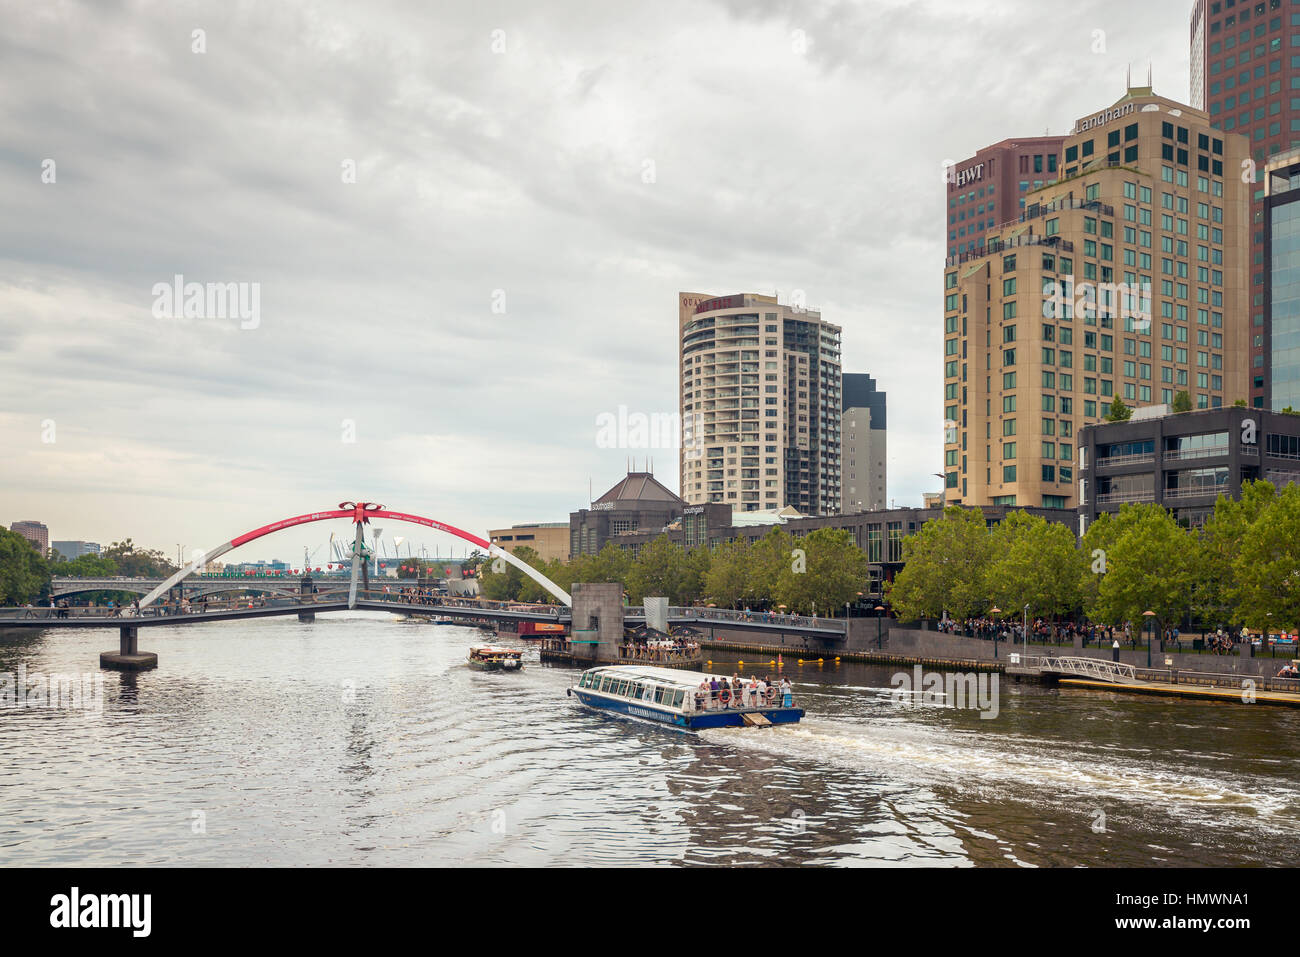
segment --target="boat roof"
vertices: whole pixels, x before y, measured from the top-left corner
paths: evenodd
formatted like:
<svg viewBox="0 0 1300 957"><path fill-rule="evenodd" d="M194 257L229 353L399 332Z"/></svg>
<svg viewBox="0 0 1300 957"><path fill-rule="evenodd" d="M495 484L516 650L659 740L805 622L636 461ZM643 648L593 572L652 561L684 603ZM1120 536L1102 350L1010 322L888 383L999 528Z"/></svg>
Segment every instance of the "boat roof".
<svg viewBox="0 0 1300 957"><path fill-rule="evenodd" d="M497 646L475 646L470 649L471 652L483 653L500 654L521 655L522 651L505 647Z"/></svg>
<svg viewBox="0 0 1300 957"><path fill-rule="evenodd" d="M701 682L723 677L717 674L649 666L633 665L599 666L589 670L634 680L651 681L676 687L697 688Z"/></svg>

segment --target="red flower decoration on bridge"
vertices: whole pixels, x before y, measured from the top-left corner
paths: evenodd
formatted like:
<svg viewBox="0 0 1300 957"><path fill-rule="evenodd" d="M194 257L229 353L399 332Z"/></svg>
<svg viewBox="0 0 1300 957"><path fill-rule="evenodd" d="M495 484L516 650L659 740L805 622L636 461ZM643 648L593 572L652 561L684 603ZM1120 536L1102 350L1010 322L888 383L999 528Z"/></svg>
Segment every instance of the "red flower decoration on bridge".
<svg viewBox="0 0 1300 957"><path fill-rule="evenodd" d="M353 519L354 524L369 523L369 518L366 512L378 511L383 509L383 505L378 503L358 502L344 502L339 504L339 509L353 509Z"/></svg>

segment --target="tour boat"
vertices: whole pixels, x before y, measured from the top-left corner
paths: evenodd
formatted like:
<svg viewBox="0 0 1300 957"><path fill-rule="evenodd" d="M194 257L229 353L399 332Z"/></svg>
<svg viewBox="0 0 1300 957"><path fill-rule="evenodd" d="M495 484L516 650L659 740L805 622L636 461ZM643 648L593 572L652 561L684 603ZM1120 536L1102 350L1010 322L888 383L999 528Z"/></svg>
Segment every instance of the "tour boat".
<svg viewBox="0 0 1300 957"><path fill-rule="evenodd" d="M522 670L522 651L498 646L477 646L470 649L468 661L471 666L489 670Z"/></svg>
<svg viewBox="0 0 1300 957"><path fill-rule="evenodd" d="M715 677L709 674L648 666L598 666L585 671L568 692L586 706L691 731L719 727L748 727L797 723L805 713L803 709L784 705L780 687L770 687L762 701L749 701L747 686L739 701L734 700L730 689L714 698L700 687Z"/></svg>

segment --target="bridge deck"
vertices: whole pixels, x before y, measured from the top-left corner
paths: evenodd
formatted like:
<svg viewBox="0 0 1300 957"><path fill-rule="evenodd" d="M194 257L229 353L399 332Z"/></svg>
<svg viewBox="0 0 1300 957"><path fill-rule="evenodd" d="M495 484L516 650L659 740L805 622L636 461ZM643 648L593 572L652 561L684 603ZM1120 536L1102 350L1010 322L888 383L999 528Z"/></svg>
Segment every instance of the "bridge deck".
<svg viewBox="0 0 1300 957"><path fill-rule="evenodd" d="M146 627L293 615L303 612L323 613L348 610L346 597L307 602L273 598L258 606L212 609L197 612L164 614L157 606L148 607L142 615L80 615L81 608L66 609L69 617L58 617L60 610L46 607L25 609L9 608L0 609L0 629ZM568 609L544 611L516 610L465 605L437 605L409 603L383 598L358 598L356 609L430 616L569 624L572 618ZM813 625L803 625L762 620L731 620L711 612L705 617L683 614L669 615L669 626L689 626L712 631L718 628L759 633L777 633L843 640L846 636L843 630ZM634 625L645 622L644 615L625 615L625 624Z"/></svg>

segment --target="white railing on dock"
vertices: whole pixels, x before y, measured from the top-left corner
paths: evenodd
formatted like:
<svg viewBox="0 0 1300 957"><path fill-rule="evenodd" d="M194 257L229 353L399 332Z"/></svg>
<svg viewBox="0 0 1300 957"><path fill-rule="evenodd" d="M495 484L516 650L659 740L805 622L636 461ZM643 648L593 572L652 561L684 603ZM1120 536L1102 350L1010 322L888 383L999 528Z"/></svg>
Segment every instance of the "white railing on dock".
<svg viewBox="0 0 1300 957"><path fill-rule="evenodd" d="M1027 667L1036 668L1040 673L1047 672L1059 674L1065 674L1111 682L1133 682L1137 680L1135 666L1130 664L1085 656L1040 656L1022 659Z"/></svg>

